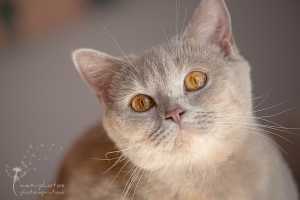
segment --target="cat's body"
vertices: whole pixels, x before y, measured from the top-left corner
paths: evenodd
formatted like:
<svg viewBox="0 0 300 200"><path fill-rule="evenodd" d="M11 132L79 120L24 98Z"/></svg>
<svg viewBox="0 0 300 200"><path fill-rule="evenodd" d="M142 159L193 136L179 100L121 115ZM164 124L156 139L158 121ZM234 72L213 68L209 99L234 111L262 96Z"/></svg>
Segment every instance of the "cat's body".
<svg viewBox="0 0 300 200"><path fill-rule="evenodd" d="M153 48L138 58L114 58L94 50L81 49L74 53L74 60L78 70L84 79L97 95L103 108L103 124L83 137L71 151L64 163L58 181L65 185L65 195L52 195L56 199L122 199L177 200L297 200L298 194L292 176L277 147L255 120L253 115L250 74L250 66L239 53L235 45L231 32L230 18L223 0L203 0L192 21L183 35L172 39L167 43ZM110 162L104 159L117 158L121 157ZM106 152L112 152L105 157Z"/></svg>
<svg viewBox="0 0 300 200"><path fill-rule="evenodd" d="M262 140L258 137L248 141L246 146L239 151L247 152L247 148L252 149L251 144L262 148L258 148L247 155L243 153L237 154L227 164L218 166L214 169L210 167L204 169L202 165L195 169L189 169L185 172L174 170L174 166L170 162L168 169L162 171L154 172L145 171L139 182L139 186L134 195L135 199L144 199L155 200L159 199L166 200L220 200L251 200L270 199L274 200L291 199L297 199L294 186L289 184L292 182L290 172L281 157L278 157L279 152L275 147L266 140ZM105 153L116 151L114 143L107 136L102 126L97 126L84 135L71 150L65 161L60 173L57 183L63 183L65 188L60 189L66 194L60 195L45 196L45 200L50 199L64 200L101 199L109 200L116 199L120 199L131 174L127 172L132 169L133 165L128 163L123 169L122 168L127 161L125 160L104 174L102 174L112 166L116 160L106 161ZM115 158L121 154L113 153L107 158ZM133 195L136 184L127 198L130 199ZM255 162L251 162L250 160L259 157L259 161ZM117 176L121 169L123 171ZM257 144L258 143L263 143L263 145ZM283 179L286 184L282 183Z"/></svg>

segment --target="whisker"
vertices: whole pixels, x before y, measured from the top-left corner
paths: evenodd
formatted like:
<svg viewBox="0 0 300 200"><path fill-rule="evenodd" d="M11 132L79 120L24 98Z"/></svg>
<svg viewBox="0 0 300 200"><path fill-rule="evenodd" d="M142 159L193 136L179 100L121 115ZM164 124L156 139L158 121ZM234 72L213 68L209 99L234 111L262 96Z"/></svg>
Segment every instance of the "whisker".
<svg viewBox="0 0 300 200"><path fill-rule="evenodd" d="M131 189L131 184L132 186L133 182L136 178L137 174L138 174L140 169L138 168L140 167L136 166L133 172L127 182L122 193L122 198L120 199L126 199L127 196Z"/></svg>
<svg viewBox="0 0 300 200"><path fill-rule="evenodd" d="M116 162L105 171L101 174L103 175L109 171L118 164L124 160L125 159L121 159L125 157L121 156L120 156Z"/></svg>
<svg viewBox="0 0 300 200"><path fill-rule="evenodd" d="M125 66L123 65L119 62L118 62L115 60L108 57L109 61L110 59L111 61L116 63L125 69L137 79L138 79L136 75L132 72ZM132 80L133 80L133 79L132 78Z"/></svg>
<svg viewBox="0 0 300 200"><path fill-rule="evenodd" d="M146 195L147 193L150 180L151 176L153 172L153 171L152 169L148 178L145 192L144 199L146 199ZM159 153L164 149L161 147L157 154L161 154ZM156 158L157 158L157 157L156 156Z"/></svg>
<svg viewBox="0 0 300 200"><path fill-rule="evenodd" d="M280 145L270 138L262 134L255 132L254 132L247 130L243 130L249 133L251 133L259 135L269 140L281 149L286 155L290 157L289 155Z"/></svg>
<svg viewBox="0 0 300 200"><path fill-rule="evenodd" d="M249 132L248 130L249 133L253 133L261 136L269 140L281 149L286 155L290 157L289 155L280 145L270 138L264 135L254 132Z"/></svg>
<svg viewBox="0 0 300 200"><path fill-rule="evenodd" d="M230 126L230 127L234 126L248 129L256 130L272 134L273 135L275 135L293 144L295 143L286 138L280 135L273 132L262 129L250 127L245 126L231 125L221 125L224 126L228 126L226 127Z"/></svg>
<svg viewBox="0 0 300 200"><path fill-rule="evenodd" d="M293 128L287 128L285 129L296 130L300 130L300 128L296 128L292 127Z"/></svg>
<svg viewBox="0 0 300 200"><path fill-rule="evenodd" d="M292 110L294 110L300 107L298 106L293 108L292 108L279 112L279 113L267 116L263 116L262 118L267 118L276 116L289 111Z"/></svg>
<svg viewBox="0 0 300 200"><path fill-rule="evenodd" d="M127 161L122 167L116 175L106 190L103 196L104 198L106 194L109 189L117 177L121 172L122 170L127 164L130 160L128 159Z"/></svg>
<svg viewBox="0 0 300 200"><path fill-rule="evenodd" d="M160 21L158 20L159 23L163 31L168 43L170 44L169 38L168 38L166 33Z"/></svg>
<svg viewBox="0 0 300 200"><path fill-rule="evenodd" d="M115 45L110 41L102 35L99 33L97 33L97 34L109 43L123 55L127 60L128 61L129 61L128 57L126 55L123 51L122 49ZM120 64L121 63L114 61L116 60L109 59L115 62L120 65L126 69L130 72L136 77L133 73L124 66ZM135 70L137 73L137 70L134 65L130 62L129 62L131 65ZM108 32L107 28L106 31Z"/></svg>
<svg viewBox="0 0 300 200"><path fill-rule="evenodd" d="M184 28L185 22L187 15L187 8L185 8L185 12L186 11L184 19L181 30L181 34L179 35L183 35Z"/></svg>
<svg viewBox="0 0 300 200"><path fill-rule="evenodd" d="M124 187L123 191L121 195L121 199L125 199L127 197L129 192L130 192L132 183L135 178L137 173L138 173L139 167L140 166L133 166L134 169L132 173L128 179L125 186ZM131 168L131 170L129 172L133 170Z"/></svg>
<svg viewBox="0 0 300 200"><path fill-rule="evenodd" d="M133 172L129 178L126 184L122 193L122 199L125 199L128 195L132 188L132 186L137 178L139 173L140 173L140 169L141 170L138 166L136 166Z"/></svg>
<svg viewBox="0 0 300 200"><path fill-rule="evenodd" d="M136 146L121 150L109 152L108 152L104 155L107 156L109 154L113 153L117 153L127 151L135 148L145 143L147 140L142 143L137 145ZM122 167L114 178L105 192L103 196L104 197L114 181L128 163L130 160L128 159L124 165ZM105 174L106 173L114 167L119 163L126 159L126 157L122 155L123 156L120 156L118 160L108 169L104 172L101 174ZM134 156L136 152L137 154L137 150L134 154ZM125 159L120 159L123 157Z"/></svg>
<svg viewBox="0 0 300 200"><path fill-rule="evenodd" d="M173 32L172 27L172 23L170 23L170 26L171 38L173 38Z"/></svg>
<svg viewBox="0 0 300 200"><path fill-rule="evenodd" d="M180 14L180 0L176 0L176 35L178 35L179 31L179 20L180 16L179 18Z"/></svg>
<svg viewBox="0 0 300 200"><path fill-rule="evenodd" d="M146 170L147 169L144 169L139 179L134 191L132 199L133 199L136 192L138 186L144 173ZM151 154L148 160L148 164L149 163L153 160L153 158L156 152L158 152L159 149L156 149L158 150L154 151L152 155Z"/></svg>
<svg viewBox="0 0 300 200"><path fill-rule="evenodd" d="M143 162L141 167L137 166L136 167L127 182L124 188L122 195L122 199L125 199L128 195L132 188L132 187L138 178L138 177L142 170L142 168L155 152L155 150L153 153L153 149L154 145L153 145L149 147L148 147L147 151L151 151L147 153L148 155L146 155L147 159ZM150 153L150 155L148 158L147 156L149 155Z"/></svg>
<svg viewBox="0 0 300 200"><path fill-rule="evenodd" d="M122 152L130 150L142 145L146 142L148 141L146 139L145 141L139 144L132 147L127 148L122 150L112 151L113 152L108 152L104 155L108 155L109 154Z"/></svg>
<svg viewBox="0 0 300 200"><path fill-rule="evenodd" d="M115 180L124 168L128 163L130 161L129 158L119 171L114 178L105 192L103 196L104 197L111 186ZM137 151L133 154L134 156L137 152Z"/></svg>
<svg viewBox="0 0 300 200"><path fill-rule="evenodd" d="M264 119L266 117L270 117L268 116L257 117L255 116L249 116L233 113L230 114L217 115L213 115L213 117L218 118L216 117L225 116L230 116L235 115L241 117L252 119L255 119L270 123L271 124L275 125L276 126L262 125L258 125L256 126L261 126L275 130L277 130L283 132L289 133L295 135L300 135L289 130L300 130L300 128L293 128L285 127L281 125L270 120ZM282 130L283 129L285 130Z"/></svg>
<svg viewBox="0 0 300 200"><path fill-rule="evenodd" d="M273 108L274 108L288 102L289 101L286 101L282 102L273 106L268 107L263 109L257 110L252 111L255 112L253 113L258 112L266 110Z"/></svg>
<svg viewBox="0 0 300 200"><path fill-rule="evenodd" d="M122 157L122 154L121 156L114 158L109 158L106 156L105 155L106 159L94 158L92 158L92 159L100 161L108 161L109 165L111 165L110 161L115 160L117 160L115 163L121 162L123 160L119 161L120 157Z"/></svg>
<svg viewBox="0 0 300 200"><path fill-rule="evenodd" d="M260 106L261 104L265 102L265 101L268 97L271 91L271 89L270 89L266 96L263 100L262 102L257 105L253 107L253 109Z"/></svg>
<svg viewBox="0 0 300 200"><path fill-rule="evenodd" d="M120 157L116 158L104 159L96 158L92 158L92 159L100 161L107 161L116 160L120 158Z"/></svg>
<svg viewBox="0 0 300 200"><path fill-rule="evenodd" d="M96 34L103 38L105 40L109 43L123 55L123 52L114 44L102 35L100 33L96 32Z"/></svg>
<svg viewBox="0 0 300 200"><path fill-rule="evenodd" d="M103 26L106 31L115 43L119 49L120 52L126 59L136 71L137 73L138 71L137 69L128 58L122 49L114 38L111 34L107 29L103 23Z"/></svg>
<svg viewBox="0 0 300 200"><path fill-rule="evenodd" d="M261 98L267 95L271 92L272 89L269 90L269 91L262 95L257 97L253 97L252 100L260 99Z"/></svg>
<svg viewBox="0 0 300 200"><path fill-rule="evenodd" d="M133 200L138 186L144 173L146 170L146 169L140 171L142 171L142 172L139 179L136 181L138 181L136 185L135 189L132 196L132 198ZM139 175L139 174L138 173L138 175Z"/></svg>
<svg viewBox="0 0 300 200"><path fill-rule="evenodd" d="M144 198L144 200L146 199L146 195L147 193L150 180L151 176L153 172L153 170L151 170L150 175L149 175L146 187Z"/></svg>
<svg viewBox="0 0 300 200"><path fill-rule="evenodd" d="M289 101L285 101L285 102L280 103L276 105L263 109L254 111L244 112L243 114L239 113L231 112L234 111L235 110L230 110L226 111L231 113L226 114L214 115L213 116L213 117L228 116L236 115L237 116L246 117L250 117L250 116L242 115L245 114L251 114L253 112L258 112L263 110L267 110L268 109L273 108ZM299 106L295 107L294 107L280 112L276 114L263 116L257 117L251 116L252 118L259 118L259 119L272 117L275 116L276 116L289 111L292 110L299 108ZM225 111L224 113L226 113Z"/></svg>
<svg viewBox="0 0 300 200"><path fill-rule="evenodd" d="M176 2L175 13L175 26L176 36L178 33L178 31L177 28L178 30L177 25L178 27L177 18L177 2L178 4L177 0L174 2Z"/></svg>
<svg viewBox="0 0 300 200"><path fill-rule="evenodd" d="M100 33L96 33L110 44L122 54L127 60L135 70L137 72L138 72L134 65L130 62L128 58L124 52L121 48L120 46L117 46L110 41L102 35ZM112 36L105 27L104 25L103 25L106 31L109 33L110 37L114 38ZM115 62L119 64L121 63ZM117 43L114 39L113 40Z"/></svg>
<svg viewBox="0 0 300 200"><path fill-rule="evenodd" d="M136 167L135 165L131 165L133 166L127 171L123 171L127 173L125 174L124 177L128 175L130 175L128 174L132 172L133 173Z"/></svg>
<svg viewBox="0 0 300 200"><path fill-rule="evenodd" d="M234 124L239 124L252 126L256 126L270 129L275 130L282 132L283 132L295 135L299 135L299 134L291 132L287 129L287 131L283 126L282 128L277 126L272 126L260 124L251 123L235 122L215 122L218 123L225 123L229 124L227 123Z"/></svg>
<svg viewBox="0 0 300 200"><path fill-rule="evenodd" d="M258 117L257 116L258 119L272 124L277 125L275 127L284 129L288 131L289 131L290 128L285 127L279 124L269 120ZM291 131L290 133L292 133ZM293 134L295 134L294 132Z"/></svg>

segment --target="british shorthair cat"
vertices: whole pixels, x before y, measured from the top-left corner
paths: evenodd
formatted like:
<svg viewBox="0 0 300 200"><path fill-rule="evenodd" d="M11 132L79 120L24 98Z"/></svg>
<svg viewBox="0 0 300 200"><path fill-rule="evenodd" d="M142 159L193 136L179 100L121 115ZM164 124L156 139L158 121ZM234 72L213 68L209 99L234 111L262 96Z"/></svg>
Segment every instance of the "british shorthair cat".
<svg viewBox="0 0 300 200"><path fill-rule="evenodd" d="M139 57L132 56L116 58L95 50L87 49L76 50L73 55L75 66L84 80L94 92L100 101L103 112L102 124L86 133L75 145L65 160L59 174L58 183L64 184L64 195L48 195L43 198L71 200L127 199L168 200L298 200L298 193L292 175L278 148L272 141L267 133L259 129L259 125L253 113L250 73L250 65L239 53L232 36L230 16L223 0L202 0L191 21L184 32L165 43L154 47Z"/></svg>

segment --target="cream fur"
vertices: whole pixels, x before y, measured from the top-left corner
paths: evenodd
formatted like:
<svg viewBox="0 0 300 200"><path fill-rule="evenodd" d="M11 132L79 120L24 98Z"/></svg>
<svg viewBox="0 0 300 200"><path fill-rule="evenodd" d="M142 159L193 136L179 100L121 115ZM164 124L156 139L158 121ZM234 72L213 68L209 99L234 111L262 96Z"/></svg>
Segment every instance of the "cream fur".
<svg viewBox="0 0 300 200"><path fill-rule="evenodd" d="M81 76L97 95L103 107L103 124L87 133L74 147L65 161L60 174L60 181L66 185L66 194L55 199L90 199L124 199L177 200L297 200L298 194L294 181L289 170L276 146L268 139L269 135L257 128L257 123L253 117L250 72L250 66L239 53L235 45L231 31L230 17L223 0L203 0L184 34L173 39L169 42L151 49L138 58L114 58L94 50L80 49L73 54L74 62ZM186 91L183 84L185 76L192 71L201 71L207 74L208 82L200 91L191 92ZM154 98L155 106L143 113L136 113L130 106L131 99L138 94L145 94ZM166 112L180 106L186 111L181 116L180 126L164 116ZM122 152L110 154L109 158L121 156L116 165L106 173L102 175L109 167L108 162L92 159L93 157L105 159L105 153L115 150L123 150Z"/></svg>

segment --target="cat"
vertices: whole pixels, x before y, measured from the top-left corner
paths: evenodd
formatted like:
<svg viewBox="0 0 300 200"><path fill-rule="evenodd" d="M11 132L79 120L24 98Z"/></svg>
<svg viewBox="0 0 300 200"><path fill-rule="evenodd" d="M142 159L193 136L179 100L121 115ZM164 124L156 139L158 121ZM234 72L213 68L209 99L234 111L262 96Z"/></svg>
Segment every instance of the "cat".
<svg viewBox="0 0 300 200"><path fill-rule="evenodd" d="M250 65L239 53L232 34L230 15L223 0L202 0L195 12L194 16L184 32L165 43L151 48L140 57L132 56L118 58L90 49L78 49L72 55L77 70L99 99L103 112L102 124L88 131L74 146L65 160L59 174L57 183L64 184L63 195L45 195L43 199L83 200L110 199L191 200L298 200L298 193L292 175L277 146L272 142L267 133L260 130L253 113L250 73Z"/></svg>

